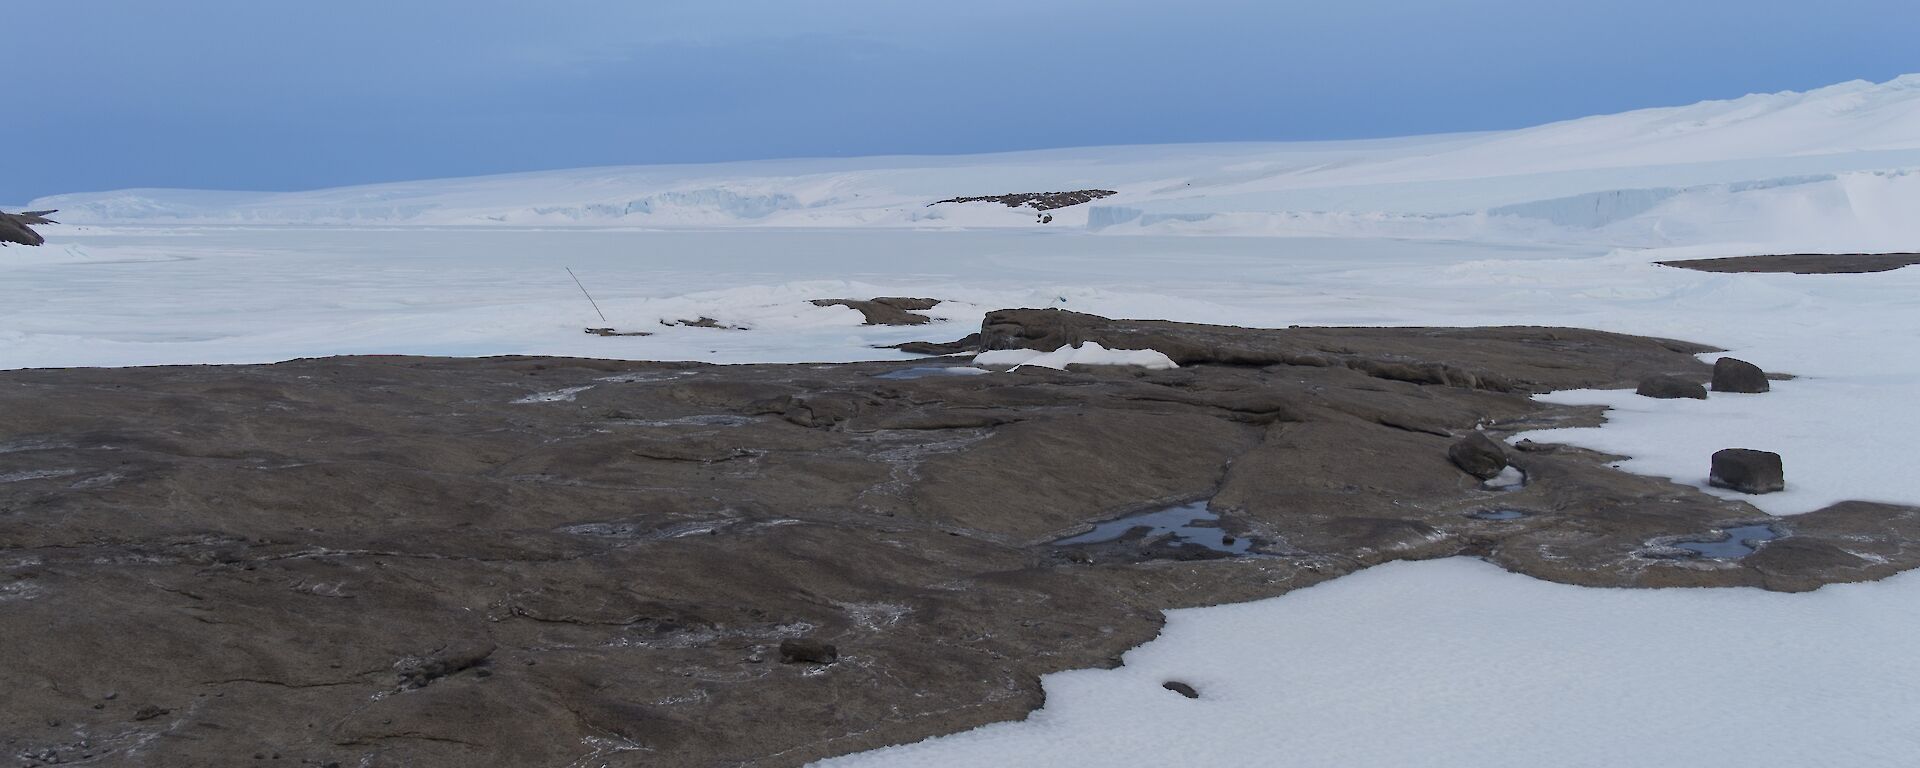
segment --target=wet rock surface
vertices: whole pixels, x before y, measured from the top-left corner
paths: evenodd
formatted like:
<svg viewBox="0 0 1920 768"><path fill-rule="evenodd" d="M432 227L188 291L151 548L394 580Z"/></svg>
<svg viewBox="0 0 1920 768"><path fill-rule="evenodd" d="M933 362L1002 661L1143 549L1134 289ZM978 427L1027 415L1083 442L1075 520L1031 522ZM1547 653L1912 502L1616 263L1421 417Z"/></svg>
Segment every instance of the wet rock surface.
<svg viewBox="0 0 1920 768"><path fill-rule="evenodd" d="M1528 484L1495 494L1447 460L1447 447L1473 433L1598 424L1602 410L1534 402L1527 393L1568 387L1631 387L1649 375L1705 376L1698 345L1561 328L1238 330L1022 310L991 315L982 344L1041 347L1065 339L1168 352L1185 367L878 378L926 362L729 366L564 359L343 357L267 365L0 371L0 669L0 744L9 756L152 765L231 764L258 753L313 765L786 765L1021 717L1041 703L1040 674L1105 664L1157 633L1163 609L1269 597L1391 560L1469 554L1542 579L1600 587L1753 586L1786 591L1884 577L1919 563L1920 510L1854 501L1777 522L1783 537L1739 558L1678 557L1648 542L1698 540L1763 517L1748 505L1607 467L1610 457L1571 447L1510 452ZM1248 543L1243 554L1119 543L1091 558L1056 543L1137 511L1209 498L1224 542ZM775 663L800 639L836 646L833 663ZM1527 509L1523 518L1478 519L1478 510Z"/></svg>

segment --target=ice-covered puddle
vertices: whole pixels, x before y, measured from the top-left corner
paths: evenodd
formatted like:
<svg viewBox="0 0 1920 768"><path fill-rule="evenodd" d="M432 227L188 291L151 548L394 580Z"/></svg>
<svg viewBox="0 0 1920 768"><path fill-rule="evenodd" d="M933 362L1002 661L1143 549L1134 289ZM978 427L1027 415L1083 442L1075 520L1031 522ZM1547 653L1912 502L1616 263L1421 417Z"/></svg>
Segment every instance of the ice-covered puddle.
<svg viewBox="0 0 1920 768"><path fill-rule="evenodd" d="M969 366L920 366L890 371L876 375L875 378L891 380L908 380L933 377L951 377L979 375L989 373L986 369Z"/></svg>
<svg viewBox="0 0 1920 768"><path fill-rule="evenodd" d="M1510 521L1522 519L1530 516L1530 513L1515 509L1486 509L1470 512L1467 516L1477 520L1494 521Z"/></svg>
<svg viewBox="0 0 1920 768"><path fill-rule="evenodd" d="M1193 545L1221 553L1247 554L1253 542L1246 538L1229 537L1219 526L1220 516L1209 509L1207 500L1191 503L1132 515L1096 525L1090 532L1054 541L1055 546L1089 545L1117 541L1136 531L1145 531L1139 535L1143 540L1170 535L1169 546Z"/></svg>
<svg viewBox="0 0 1920 768"><path fill-rule="evenodd" d="M1721 538L1676 541L1671 546L1691 552L1700 557L1719 559L1735 559L1753 553L1764 543L1781 537L1781 533L1770 524L1729 527Z"/></svg>

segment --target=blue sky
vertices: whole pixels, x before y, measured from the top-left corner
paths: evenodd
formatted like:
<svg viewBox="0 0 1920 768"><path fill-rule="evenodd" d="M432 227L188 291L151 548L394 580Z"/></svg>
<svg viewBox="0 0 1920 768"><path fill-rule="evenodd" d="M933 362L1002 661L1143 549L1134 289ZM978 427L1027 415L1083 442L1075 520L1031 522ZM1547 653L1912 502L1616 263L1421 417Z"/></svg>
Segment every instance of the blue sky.
<svg viewBox="0 0 1920 768"><path fill-rule="evenodd" d="M1913 0L1343 0L1113 1L681 0L331 0L323 4L250 0L65 0L8 11L9 38L0 55L12 98L0 131L0 160L0 202L64 192L147 186L275 190L577 166L900 153L957 153L1074 145L1366 137L1516 127L1571 117L1920 72L1920 3Z"/></svg>

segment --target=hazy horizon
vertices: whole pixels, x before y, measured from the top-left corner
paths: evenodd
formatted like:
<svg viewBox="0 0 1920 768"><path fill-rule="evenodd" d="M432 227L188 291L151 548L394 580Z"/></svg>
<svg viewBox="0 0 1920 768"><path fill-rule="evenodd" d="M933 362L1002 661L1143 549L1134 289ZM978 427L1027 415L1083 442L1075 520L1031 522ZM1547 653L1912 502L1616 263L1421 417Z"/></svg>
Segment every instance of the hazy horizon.
<svg viewBox="0 0 1920 768"><path fill-rule="evenodd" d="M1000 0L953 8L902 7L877 0L801 5L764 0L633 4L580 0L531 7L502 0L386 4L354 0L319 7L204 0L161 6L118 0L84 0L34 9L33 33L0 51L0 62L33 104L0 126L0 143L25 148L0 164L0 201L134 186L272 191L580 167L906 154L950 155L1098 145L1351 139L1515 128L1590 115L1891 77L1920 70L1903 37L1920 23L1920 5L1888 0L1839 0L1815 8L1788 2L1674 4L1635 0L1595 7L1507 0L1474 0L1439 8L1406 0L1371 0L1341 5L1204 0L1174 8L1155 3L1066 0L1043 10Z"/></svg>

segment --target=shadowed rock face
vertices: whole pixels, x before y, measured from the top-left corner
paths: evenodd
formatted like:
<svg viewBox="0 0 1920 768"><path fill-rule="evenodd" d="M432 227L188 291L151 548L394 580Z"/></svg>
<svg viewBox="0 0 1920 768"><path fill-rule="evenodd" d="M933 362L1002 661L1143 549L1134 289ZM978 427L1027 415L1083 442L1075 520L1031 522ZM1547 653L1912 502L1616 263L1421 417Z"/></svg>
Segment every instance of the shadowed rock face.
<svg viewBox="0 0 1920 768"><path fill-rule="evenodd" d="M1106 663L1158 632L1161 609L1273 596L1388 560L1470 554L1543 579L1600 586L1755 586L1786 591L1881 577L1914 566L1917 510L1854 502L1772 523L1784 536L1741 558L1700 559L1673 545L1764 518L1749 506L1607 468L1604 455L1538 445L1508 455L1530 480L1522 490L1490 493L1447 459L1448 446L1481 425L1492 432L1598 422L1598 409L1535 403L1521 393L1543 388L1625 386L1657 374L1704 376L1693 345L1567 329L1236 329L1037 313L995 313L983 337L990 343L1047 345L1071 335L1115 348L1159 347L1188 367L1160 372L1108 369L885 380L874 375L925 363L715 366L560 359L353 357L246 366L0 372L0 667L0 737L9 753L159 765L240 763L261 752L322 765L785 765L1020 717L1041 703L1039 674ZM1101 544L1097 553L1050 544L1125 513L1205 498L1252 555L1183 561L1148 539ZM1495 521L1471 516L1494 505L1527 514ZM801 639L835 651L793 657Z"/></svg>

